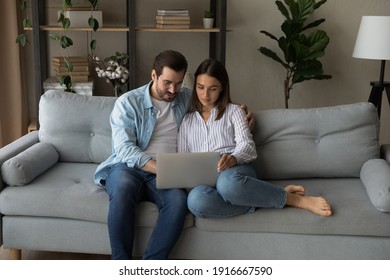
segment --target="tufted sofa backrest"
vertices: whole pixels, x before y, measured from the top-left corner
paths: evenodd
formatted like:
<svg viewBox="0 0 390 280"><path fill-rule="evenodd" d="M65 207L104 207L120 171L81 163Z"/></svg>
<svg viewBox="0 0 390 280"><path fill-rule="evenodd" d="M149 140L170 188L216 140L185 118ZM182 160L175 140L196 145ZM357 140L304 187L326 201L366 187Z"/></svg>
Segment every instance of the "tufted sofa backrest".
<svg viewBox="0 0 390 280"><path fill-rule="evenodd" d="M379 121L375 107L371 103L364 102L353 104L328 107L305 109L279 109L256 112L256 126L254 132L254 137L257 147L258 157L254 163L259 177L270 180L301 178L331 177L359 177L361 167L367 160L379 157ZM116 98L112 97L86 96L60 91L52 90L47 92L41 97L39 111L39 120L40 124L39 137L40 142L46 142L52 144L58 152L60 161L75 162L89 162L100 163L109 157L111 153L111 129L109 120Z"/></svg>
<svg viewBox="0 0 390 280"><path fill-rule="evenodd" d="M39 107L39 121L40 125L39 134L39 141L52 144L58 152L60 161L73 162L87 162L100 163L109 157L111 153L111 130L109 118L115 102L117 98L111 97L89 96L75 94L57 90L50 90L41 96Z"/></svg>
<svg viewBox="0 0 390 280"><path fill-rule="evenodd" d="M255 113L256 119L256 125L254 138L257 146L258 157L255 163L258 176L264 179L279 179L331 177L359 177L361 167L367 160L379 157L379 122L376 108L370 103L364 103L353 104L329 107L306 109L284 109L268 110Z"/></svg>

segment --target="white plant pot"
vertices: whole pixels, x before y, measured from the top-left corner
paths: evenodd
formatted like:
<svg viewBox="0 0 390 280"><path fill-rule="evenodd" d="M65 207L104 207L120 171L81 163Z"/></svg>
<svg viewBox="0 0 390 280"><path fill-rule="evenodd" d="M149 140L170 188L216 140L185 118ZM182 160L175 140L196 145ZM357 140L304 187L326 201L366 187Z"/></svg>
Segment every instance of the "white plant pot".
<svg viewBox="0 0 390 280"><path fill-rule="evenodd" d="M101 27L103 27L103 18L102 11L65 11L64 16L65 14L65 17L69 18L71 22L71 27L89 27L88 20L91 16L91 15L97 20L98 20L100 28ZM58 11L58 18L60 17L61 11Z"/></svg>
<svg viewBox="0 0 390 280"><path fill-rule="evenodd" d="M203 18L203 24L204 28L208 29L213 28L214 22L214 18Z"/></svg>

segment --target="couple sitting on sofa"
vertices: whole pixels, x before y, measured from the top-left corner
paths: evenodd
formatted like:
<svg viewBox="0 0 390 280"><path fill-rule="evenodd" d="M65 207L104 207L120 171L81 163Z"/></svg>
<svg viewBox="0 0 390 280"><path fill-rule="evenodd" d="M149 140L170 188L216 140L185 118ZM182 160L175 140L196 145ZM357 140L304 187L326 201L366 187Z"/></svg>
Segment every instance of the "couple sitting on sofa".
<svg viewBox="0 0 390 280"><path fill-rule="evenodd" d="M244 111L237 105L231 103L229 92L229 80L225 67L215 59L208 59L201 63L195 74L194 92L181 86L188 66L185 56L175 51L165 51L156 56L151 75L152 81L146 85L122 95L117 101L111 115L113 154L97 168L95 182L105 187L109 197L108 227L113 259L131 259L134 234L134 213L137 203L144 199L154 202L159 210L159 216L144 255L144 259L166 259L181 234L185 217L189 208L194 215L201 217L226 217L251 212L257 207L282 208L287 205L302 208L324 217L332 214L330 206L324 198L304 195L303 186L290 185L282 188L257 179L254 169L248 164L256 158L256 150L249 127L252 121L247 122ZM216 188L208 186L199 186L193 189L188 196L188 205L187 209L187 192L182 189L161 190L156 188L156 152L194 152L217 151L222 155L217 167L220 173Z"/></svg>

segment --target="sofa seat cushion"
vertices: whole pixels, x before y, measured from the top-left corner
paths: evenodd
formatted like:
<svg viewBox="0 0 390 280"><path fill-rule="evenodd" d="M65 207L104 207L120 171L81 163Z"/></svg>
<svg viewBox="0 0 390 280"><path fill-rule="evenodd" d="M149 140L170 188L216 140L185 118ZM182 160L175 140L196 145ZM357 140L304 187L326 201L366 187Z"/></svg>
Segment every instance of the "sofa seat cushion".
<svg viewBox="0 0 390 280"><path fill-rule="evenodd" d="M291 207L286 207L283 209L257 209L254 213L242 215L230 218L218 219L208 219L196 218L195 223L196 227L202 230L208 231L245 232L257 232L280 233L303 234L345 235L366 236L375 236L390 237L390 214L378 211L372 204L360 179L354 178L348 179L312 179L281 181L273 182L281 186L289 184L301 184L305 186L306 194L323 196L328 200L332 207L333 215L329 217L322 217L305 210Z"/></svg>
<svg viewBox="0 0 390 280"><path fill-rule="evenodd" d="M108 195L105 190L93 183L93 175L98 164L86 163L64 163L62 162L57 164L29 184L21 187L10 186L4 189L0 194L0 212L5 215L48 217L64 218L89 221L103 223L107 223L108 206L109 202ZM142 227L153 227L158 217L158 210L154 203L148 202L141 202L137 210L136 225ZM185 223L185 227L189 227L193 225L193 218L189 213Z"/></svg>

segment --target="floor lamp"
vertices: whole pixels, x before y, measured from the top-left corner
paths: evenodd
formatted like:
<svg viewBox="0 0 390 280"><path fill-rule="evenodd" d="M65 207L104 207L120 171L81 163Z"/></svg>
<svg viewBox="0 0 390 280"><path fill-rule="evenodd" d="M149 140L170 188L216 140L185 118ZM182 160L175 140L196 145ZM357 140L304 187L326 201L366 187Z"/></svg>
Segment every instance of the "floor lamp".
<svg viewBox="0 0 390 280"><path fill-rule="evenodd" d="M372 88L368 101L374 104L377 108L379 117L380 117L382 98L383 91L385 90L387 95L388 101L390 106L390 83L384 81L385 66L386 60L390 60L390 16L363 16L361 22L354 49L352 56L357 58L381 60L380 77L379 81L372 81L370 84Z"/></svg>

